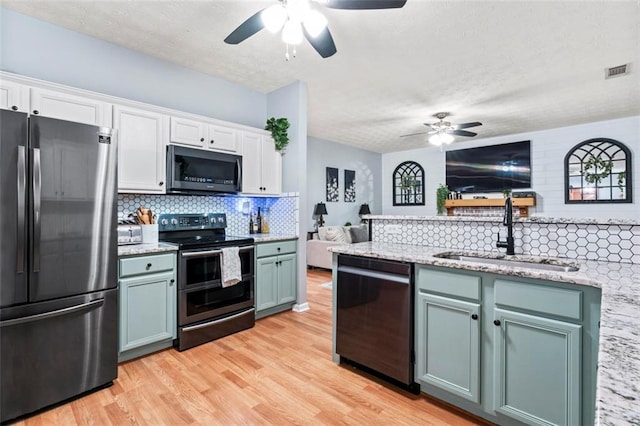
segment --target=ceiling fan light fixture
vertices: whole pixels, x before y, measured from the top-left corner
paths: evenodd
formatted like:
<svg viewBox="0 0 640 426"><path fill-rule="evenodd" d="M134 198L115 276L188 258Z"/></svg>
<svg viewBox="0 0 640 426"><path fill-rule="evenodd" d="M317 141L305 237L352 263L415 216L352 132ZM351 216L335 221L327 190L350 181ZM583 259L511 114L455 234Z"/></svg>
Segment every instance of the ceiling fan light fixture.
<svg viewBox="0 0 640 426"><path fill-rule="evenodd" d="M297 45L303 42L303 33L301 24L298 22L290 19L285 22L282 32L282 38L283 42L289 45Z"/></svg>
<svg viewBox="0 0 640 426"><path fill-rule="evenodd" d="M310 10L307 14L303 22L304 27L308 33L311 37L316 38L326 28L327 24L327 20L325 16L321 13L316 10Z"/></svg>
<svg viewBox="0 0 640 426"><path fill-rule="evenodd" d="M436 146L446 145L450 144L454 141L454 137L447 133L443 132L437 132L437 133L433 135L428 139L430 143Z"/></svg>
<svg viewBox="0 0 640 426"><path fill-rule="evenodd" d="M287 19L287 12L285 8L280 4L276 4L264 9L261 13L261 18L264 25L267 30L272 33L277 33L282 28L285 23Z"/></svg>

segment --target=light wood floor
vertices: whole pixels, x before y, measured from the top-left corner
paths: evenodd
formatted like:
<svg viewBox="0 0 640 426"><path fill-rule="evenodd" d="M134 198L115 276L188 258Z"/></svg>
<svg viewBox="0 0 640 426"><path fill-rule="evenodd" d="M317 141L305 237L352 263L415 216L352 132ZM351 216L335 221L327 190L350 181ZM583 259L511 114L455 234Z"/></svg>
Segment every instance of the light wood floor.
<svg viewBox="0 0 640 426"><path fill-rule="evenodd" d="M476 420L462 416L424 397L417 397L346 367L335 365L331 359L331 291L319 285L332 279L329 271L314 270L308 272L308 299L311 309L303 313L287 312L259 320L254 328L181 352L170 349L121 364L118 378L112 386L25 420L19 424L31 425L48 424L70 425L77 424L165 424L169 425L188 424L226 425L245 424L297 424L464 425L479 424Z"/></svg>

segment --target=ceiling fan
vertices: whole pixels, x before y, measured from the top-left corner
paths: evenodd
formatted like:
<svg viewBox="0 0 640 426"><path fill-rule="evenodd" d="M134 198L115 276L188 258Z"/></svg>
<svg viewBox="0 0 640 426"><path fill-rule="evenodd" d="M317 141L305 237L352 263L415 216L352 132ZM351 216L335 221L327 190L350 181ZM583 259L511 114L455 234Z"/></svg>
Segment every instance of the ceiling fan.
<svg viewBox="0 0 640 426"><path fill-rule="evenodd" d="M444 144L448 144L452 143L454 139L452 135L469 137L473 137L477 135L477 133L464 130L463 129L474 127L483 125L481 122L473 122L463 123L455 125L448 121L443 121L450 114L445 112L441 112L433 115L433 117L438 118L439 121L431 124L427 123L422 123L431 129L430 131L403 135L400 137L405 137L425 134L429 134L433 135L429 138L429 142L437 146Z"/></svg>
<svg viewBox="0 0 640 426"><path fill-rule="evenodd" d="M224 41L229 44L238 44L266 27L270 32L276 33L282 30L282 39L287 45L286 59L288 60L288 45L293 45L295 54L295 45L300 44L305 37L315 50L324 58L332 56L337 50L331 34L327 26L327 20L321 13L311 7L311 0L278 0L278 3L263 9L251 16L226 37ZM318 3L332 9L361 10L403 8L407 0L314 0Z"/></svg>

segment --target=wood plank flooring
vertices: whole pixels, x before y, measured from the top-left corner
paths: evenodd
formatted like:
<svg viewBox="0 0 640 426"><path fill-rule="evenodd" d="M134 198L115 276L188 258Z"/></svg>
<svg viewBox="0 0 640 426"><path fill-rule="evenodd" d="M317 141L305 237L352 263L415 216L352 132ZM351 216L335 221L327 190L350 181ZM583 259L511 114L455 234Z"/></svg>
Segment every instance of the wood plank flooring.
<svg viewBox="0 0 640 426"><path fill-rule="evenodd" d="M254 328L181 352L170 349L121 364L118 378L112 386L22 421L20 425L60 424L65 425L147 424L152 425L206 424L211 425L264 424L427 425L463 425L482 424L477 420L451 410L423 396L415 396L347 367L335 365L331 359L331 291L319 285L332 279L329 271L313 270L308 272L308 299L311 309L303 313L286 312L259 320Z"/></svg>

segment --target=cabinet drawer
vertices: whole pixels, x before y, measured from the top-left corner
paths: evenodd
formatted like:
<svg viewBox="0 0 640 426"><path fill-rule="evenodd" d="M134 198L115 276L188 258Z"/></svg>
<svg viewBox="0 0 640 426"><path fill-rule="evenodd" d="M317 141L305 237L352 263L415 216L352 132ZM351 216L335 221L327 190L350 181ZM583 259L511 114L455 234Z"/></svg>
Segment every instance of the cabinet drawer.
<svg viewBox="0 0 640 426"><path fill-rule="evenodd" d="M494 285L495 303L499 305L507 306L525 309L537 312L560 316L576 320L582 320L582 292L577 290L572 290L549 286L545 286L521 282L497 279Z"/></svg>
<svg viewBox="0 0 640 426"><path fill-rule="evenodd" d="M283 254L288 253L295 253L297 248L297 240L289 240L287 241L281 241L265 243L260 243L256 245L256 257L260 258L261 257L271 256Z"/></svg>
<svg viewBox="0 0 640 426"><path fill-rule="evenodd" d="M159 255L145 256L120 259L120 271L119 273L121 278L129 276L154 273L162 271L169 271L174 269L174 264L175 254L163 254Z"/></svg>
<svg viewBox="0 0 640 426"><path fill-rule="evenodd" d="M453 273L423 268L418 268L417 273L417 285L419 289L453 296L466 298L474 300L481 300L481 279L479 276L467 275L459 273Z"/></svg>

